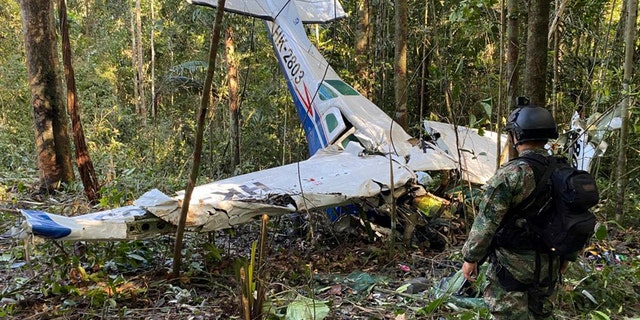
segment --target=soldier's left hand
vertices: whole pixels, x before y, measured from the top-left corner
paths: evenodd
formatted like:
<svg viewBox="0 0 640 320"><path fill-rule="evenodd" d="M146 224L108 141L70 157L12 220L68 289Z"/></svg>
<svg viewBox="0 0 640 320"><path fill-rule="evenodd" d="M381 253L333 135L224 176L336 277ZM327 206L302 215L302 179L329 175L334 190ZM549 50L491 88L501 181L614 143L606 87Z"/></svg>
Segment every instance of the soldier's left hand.
<svg viewBox="0 0 640 320"><path fill-rule="evenodd" d="M472 262L474 263L468 262L464 262L462 267L462 271L463 275L467 280L472 282L476 281L477 275L477 262Z"/></svg>

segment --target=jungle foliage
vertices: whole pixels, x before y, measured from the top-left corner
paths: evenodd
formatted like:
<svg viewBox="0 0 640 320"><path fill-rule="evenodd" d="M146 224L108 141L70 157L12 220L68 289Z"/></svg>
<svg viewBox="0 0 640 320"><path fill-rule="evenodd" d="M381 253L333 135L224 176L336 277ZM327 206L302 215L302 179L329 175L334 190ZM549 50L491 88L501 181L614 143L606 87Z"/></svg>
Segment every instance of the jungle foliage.
<svg viewBox="0 0 640 320"><path fill-rule="evenodd" d="M179 0L154 1L155 19L151 20L151 1L142 1L144 73L141 82L152 85L150 35L154 32L155 97L147 89L149 118L144 126L134 108L135 68L132 63L131 1L69 1L67 7L80 113L89 150L101 184L99 205L92 207L83 199L81 183L67 185L60 194L30 196L38 178L20 10L17 0L0 3L0 150L0 219L4 232L17 222L16 208L45 208L50 212L72 215L128 204L149 189L157 188L168 194L184 189L194 146L196 118L203 84L214 12ZM35 245L30 253L29 272L21 272L21 262L27 258L22 246L3 241L0 266L4 284L0 286L0 315L21 316L34 307L25 296L58 304L42 316L72 317L74 310L86 310L77 317L149 315L131 306L142 306L148 310L184 312L217 298L201 288L221 290L230 301L237 299L235 284L224 276L235 269L224 259L239 253L219 246L206 235L195 235L186 244L186 282L150 281L154 272L163 272L171 243L169 237L154 241L75 244L48 242ZM497 113L500 92L501 48L500 3L494 0L457 0L449 1L409 1L408 101L410 133L419 134L419 120L425 118L492 130L503 120ZM212 88L213 102L207 120L200 183L302 160L308 157L304 134L261 21L225 13L224 28L233 28L239 64L241 95L241 165L228 167L230 120L226 102L228 96L224 50L220 50ZM609 148L594 166L603 198L596 212L603 226L594 238L594 247L567 274L567 289L561 296L561 317L604 319L639 314L640 274L636 227L640 225L640 136L638 103L630 109L631 126L628 144L628 180L623 221L614 221L617 131L608 135ZM559 61L556 82L550 70L547 88L557 102L557 121L566 130L574 110L581 109L587 116L608 111L622 101L624 9L621 1L581 0L568 2L559 19ZM310 37L347 83L372 87L372 100L391 115L393 111L393 0L370 1L374 31L366 61L373 77L363 80L354 71L358 2L342 1L350 17L325 26L309 26ZM409 297L388 307L391 313L467 319L479 318L481 314L469 311L424 311L428 302ZM273 271L288 272L285 293L314 293L309 286L312 268L302 260L293 262L290 271L280 264ZM346 255L342 268L320 268L328 272L374 265L394 264L394 260L374 250L357 257ZM271 296L280 306L295 302L297 295ZM251 241L239 245L245 257L250 256ZM638 99L637 72L629 93ZM636 40L635 66L640 66L640 51ZM452 106L447 108L445 93L451 92ZM556 1L551 8L554 18L560 4ZM132 304L152 297L159 301ZM212 307L209 314L227 314ZM310 259L311 249L299 249ZM454 249L445 259L457 259Z"/></svg>

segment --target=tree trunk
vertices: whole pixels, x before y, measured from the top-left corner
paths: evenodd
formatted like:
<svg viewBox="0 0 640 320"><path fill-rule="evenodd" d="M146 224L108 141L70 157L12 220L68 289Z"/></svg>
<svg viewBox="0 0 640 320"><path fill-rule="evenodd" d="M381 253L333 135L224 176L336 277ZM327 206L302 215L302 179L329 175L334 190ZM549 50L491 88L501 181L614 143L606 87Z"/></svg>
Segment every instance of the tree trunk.
<svg viewBox="0 0 640 320"><path fill-rule="evenodd" d="M507 27L506 24L507 14L506 9L505 0L501 0L500 3L500 26L501 24L499 45L500 49L499 56L499 69L498 98L495 127L495 132L502 132L502 120L504 116L505 92L503 89L505 89L505 69L506 63L505 59L506 55L506 44L505 40ZM503 159L501 156L503 153L502 146L501 135L497 135L496 152L496 168L499 168Z"/></svg>
<svg viewBox="0 0 640 320"><path fill-rule="evenodd" d="M619 15L620 23L618 23L616 28L615 35L612 41L611 47L616 48L620 46L625 45L626 41L627 32L626 28L626 24L628 18L629 12L630 1L628 0L626 1L622 1L621 6L620 14ZM617 61L613 62L617 64ZM623 20L625 23L622 23ZM612 12L613 14L613 9Z"/></svg>
<svg viewBox="0 0 640 320"><path fill-rule="evenodd" d="M506 95L506 99L507 113L511 113L511 109L515 107L518 94L518 88L520 75L519 60L519 56L520 52L519 47L520 43L519 39L520 29L520 12L517 0L507 0L506 35L506 80L507 84ZM517 158L517 152L513 145L509 142L508 147L508 153L509 159Z"/></svg>
<svg viewBox="0 0 640 320"><path fill-rule="evenodd" d="M558 120L558 109L559 105L558 96L558 88L560 84L559 76L560 60L560 33L556 31L553 35L553 48L552 75L552 93L551 101L552 99L551 108L551 112L554 119Z"/></svg>
<svg viewBox="0 0 640 320"><path fill-rule="evenodd" d="M362 95L370 99L372 93L371 74L370 65L371 67L370 59L372 32L372 28L370 20L370 0L357 0L358 12L358 23L355 50L357 67L356 65L356 73L359 79L357 88Z"/></svg>
<svg viewBox="0 0 640 320"><path fill-rule="evenodd" d="M142 119L142 125L146 127L146 118L147 114L146 105L145 93L143 68L144 62L142 39L142 33L141 10L141 0L136 0L136 22L137 52L137 78L139 90L139 97L140 101L139 108L140 106L139 113Z"/></svg>
<svg viewBox="0 0 640 320"><path fill-rule="evenodd" d="M99 185L95 172L94 167L89 154L79 113L77 99L76 101L77 93L74 70L72 63L66 4L65 0L59 0L59 17L62 40L62 51L64 67L64 71L67 85L67 106L71 119L75 148L76 164L79 171L86 195L89 201L93 203L97 201L99 197L98 193Z"/></svg>
<svg viewBox="0 0 640 320"><path fill-rule="evenodd" d="M424 35L422 46L422 58L420 72L421 70L419 99L418 99L420 108L419 111L420 126L422 127L422 122L426 117L426 110L430 104L429 95L429 88L427 80L429 77L429 67L431 59L429 44L429 38L427 34ZM430 1L426 0L425 2L424 19L423 29L429 30L429 9Z"/></svg>
<svg viewBox="0 0 640 320"><path fill-rule="evenodd" d="M380 5L374 8L375 12L375 25L372 29L374 30L374 39L373 43L374 49L374 61L381 62L376 70L375 83L374 82L375 93L373 98L373 102L383 107L383 111L388 112L394 111L384 107L388 105L386 97L389 96L387 87L389 75L388 64L383 62L389 61L389 52L388 47L385 43L386 39L390 36L390 23L394 20L389 18L389 4L386 2L381 2Z"/></svg>
<svg viewBox="0 0 640 320"><path fill-rule="evenodd" d="M155 26L155 0L151 0L151 24L150 39L151 61L151 96L153 100L156 95L155 86ZM154 120L157 115L157 111L156 109L157 105L154 100L151 106L152 110L151 111L152 116Z"/></svg>
<svg viewBox="0 0 640 320"><path fill-rule="evenodd" d="M560 79L559 75L560 69L560 50L562 31L561 33L560 24L565 10L567 6L568 0L563 0L560 3L556 0L556 10L554 19L549 30L549 40L553 40L553 45L552 80L552 108L551 112L557 123L559 114L558 110L559 106L558 93L558 89L560 86Z"/></svg>
<svg viewBox="0 0 640 320"><path fill-rule="evenodd" d="M179 277L180 273L184 232L192 193L196 183L200 168L200 163L203 141L204 124L210 100L213 77L216 66L216 59L224 10L225 0L218 0L215 22L210 47L209 53L207 74L203 88L203 92L198 117L195 148L194 148L192 168L189 179L186 186L181 209L181 213L177 228L176 235L173 258L173 274L174 278Z"/></svg>
<svg viewBox="0 0 640 320"><path fill-rule="evenodd" d="M38 165L41 176L41 187L45 190L50 190L58 188L61 182L66 183L74 180L74 176L71 155L71 148L67 126L68 120L62 97L61 86L61 80L58 73L58 60L53 12L53 3L45 0L21 0L20 4L22 16L29 84L32 97L31 103L33 108Z"/></svg>
<svg viewBox="0 0 640 320"><path fill-rule="evenodd" d="M628 177L626 169L627 161L627 147L629 131L629 114L628 110L634 101L631 96L631 88L630 83L632 80L634 62L633 58L635 47L635 36L637 20L637 0L627 0L627 15L625 35L625 54L624 69L623 90L625 97L622 103L622 123L619 142L619 151L617 163L617 186L616 217L616 221L620 222L623 217L625 191L627 184Z"/></svg>
<svg viewBox="0 0 640 320"><path fill-rule="evenodd" d="M137 70L138 60L137 55L137 38L136 33L135 14L132 9L130 17L130 28L132 45L131 50L132 66L133 70ZM138 77L137 71L134 71L134 80L133 78L134 91L133 93L134 97L135 113L139 114L141 109L140 102L140 93Z"/></svg>
<svg viewBox="0 0 640 320"><path fill-rule="evenodd" d="M508 0L507 3L506 40L507 44L506 51L506 64L507 68L506 72L507 78L507 89L506 104L510 109L514 107L516 101L519 79L519 44L520 46L519 37L520 12L518 8L517 0Z"/></svg>
<svg viewBox="0 0 640 320"><path fill-rule="evenodd" d="M528 33L526 57L525 88L525 92L530 98L531 104L543 107L546 106L546 86L547 64L548 39L550 0L532 0L529 2L528 23Z"/></svg>
<svg viewBox="0 0 640 320"><path fill-rule="evenodd" d="M230 163L230 172L232 172L236 166L240 164L240 133L239 110L238 79L238 65L235 53L235 46L233 38L233 28L227 28L226 41L226 49L227 71L229 86L229 101L230 123L230 144L231 148Z"/></svg>
<svg viewBox="0 0 640 320"><path fill-rule="evenodd" d="M91 1L85 1L85 5L84 9L85 9L84 15L85 29L85 36L91 36L93 29L93 22L94 24L93 14L91 11L92 9L91 5Z"/></svg>
<svg viewBox="0 0 640 320"><path fill-rule="evenodd" d="M405 131L408 125L407 96L407 25L408 7L407 0L395 0L395 57L394 80L395 108L396 112L395 119Z"/></svg>

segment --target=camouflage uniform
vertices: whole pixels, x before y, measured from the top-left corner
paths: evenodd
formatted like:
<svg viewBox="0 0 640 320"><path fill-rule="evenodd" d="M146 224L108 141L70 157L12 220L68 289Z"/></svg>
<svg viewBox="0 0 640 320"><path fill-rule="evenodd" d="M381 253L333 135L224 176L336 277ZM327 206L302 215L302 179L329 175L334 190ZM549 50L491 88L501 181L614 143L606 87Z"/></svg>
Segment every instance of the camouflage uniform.
<svg viewBox="0 0 640 320"><path fill-rule="evenodd" d="M479 211L475 219L467 240L462 250L464 260L468 262L478 262L489 253L491 243L497 230L509 209L517 205L533 192L536 186L533 169L523 160L516 159L501 167L485 186L485 193L479 205ZM513 250L499 247L494 249L494 253L487 270L484 291L484 301L495 319L535 319L540 317L531 312L534 295L529 288L522 291L508 291L498 280L498 274L505 274L505 269L519 282L525 284L531 284L535 281L534 276L536 253L532 250ZM538 300L543 305L542 310L549 313L553 308L554 294L546 296L547 288L541 287L546 295ZM540 279L548 279L549 273L548 263L549 257L545 254L540 254ZM559 275L559 260L556 256L553 262L553 276L554 281ZM520 156L532 152L545 153L542 149L523 151Z"/></svg>

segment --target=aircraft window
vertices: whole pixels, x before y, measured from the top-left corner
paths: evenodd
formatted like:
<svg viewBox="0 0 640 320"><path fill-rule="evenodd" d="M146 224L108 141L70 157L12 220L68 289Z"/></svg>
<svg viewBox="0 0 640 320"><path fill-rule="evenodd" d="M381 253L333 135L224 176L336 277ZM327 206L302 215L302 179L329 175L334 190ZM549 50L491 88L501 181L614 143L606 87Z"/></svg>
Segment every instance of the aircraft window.
<svg viewBox="0 0 640 320"><path fill-rule="evenodd" d="M319 90L319 95L320 99L324 101L327 100L337 97L337 94L329 87L324 84L321 84Z"/></svg>
<svg viewBox="0 0 640 320"><path fill-rule="evenodd" d="M339 126L339 122L335 115L332 113L330 114L328 114L325 118L325 122L327 126L327 130L330 132L331 132Z"/></svg>
<svg viewBox="0 0 640 320"><path fill-rule="evenodd" d="M346 137L346 138L341 141L340 142L341 145L343 149L347 146L349 142L353 141L354 142L359 143L359 141L354 134L350 134L350 135Z"/></svg>
<svg viewBox="0 0 640 320"><path fill-rule="evenodd" d="M344 95L350 96L359 95L359 93L354 89L350 86L340 80L326 80L326 82L330 84L333 87L340 93Z"/></svg>

